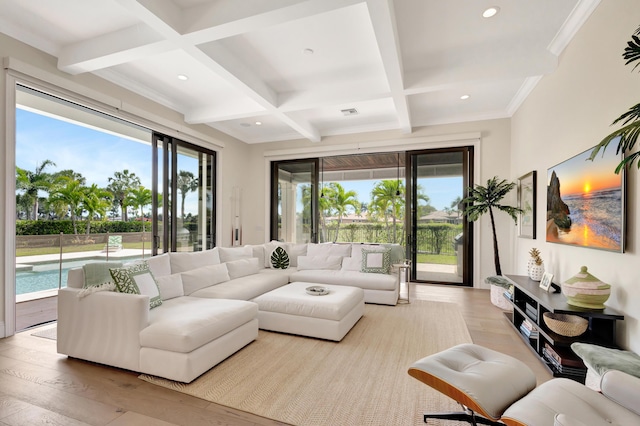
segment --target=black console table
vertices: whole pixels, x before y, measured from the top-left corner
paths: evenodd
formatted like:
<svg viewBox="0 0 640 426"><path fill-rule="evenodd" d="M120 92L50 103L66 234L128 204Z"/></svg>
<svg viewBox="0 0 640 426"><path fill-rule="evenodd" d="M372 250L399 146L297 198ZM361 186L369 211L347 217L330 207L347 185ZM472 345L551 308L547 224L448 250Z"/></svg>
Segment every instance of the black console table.
<svg viewBox="0 0 640 426"><path fill-rule="evenodd" d="M570 348L572 342L586 342L608 347L617 347L615 343L616 331L616 321L625 319L620 312L608 307L601 310L586 309L572 306L566 303L566 298L560 293L547 292L539 287L539 282L531 280L528 276L508 275L506 277L513 285L513 293L511 297L504 296L513 304L513 312L505 314L514 328L527 344L548 368L554 376L570 378L584 383L586 374L586 368L580 359ZM543 319L544 312L549 312L576 315L586 318L589 323L587 331L582 335L575 337L565 337L557 334L548 329ZM533 325L533 333L527 332L528 328L523 326L523 322L528 326Z"/></svg>

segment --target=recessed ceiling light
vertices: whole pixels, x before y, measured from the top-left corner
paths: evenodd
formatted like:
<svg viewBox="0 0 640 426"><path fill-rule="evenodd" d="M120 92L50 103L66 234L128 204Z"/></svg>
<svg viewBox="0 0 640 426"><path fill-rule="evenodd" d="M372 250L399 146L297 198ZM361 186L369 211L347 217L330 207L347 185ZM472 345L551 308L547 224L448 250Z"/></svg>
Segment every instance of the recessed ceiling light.
<svg viewBox="0 0 640 426"><path fill-rule="evenodd" d="M461 100L466 100L470 98L470 95L466 94L465 94L461 96L460 97Z"/></svg>
<svg viewBox="0 0 640 426"><path fill-rule="evenodd" d="M263 124L262 123L261 121L256 121L255 124L259 126Z"/></svg>
<svg viewBox="0 0 640 426"><path fill-rule="evenodd" d="M500 10L501 9L497 6L493 6L485 10L482 14L483 17L486 18L490 18L496 15Z"/></svg>
<svg viewBox="0 0 640 426"><path fill-rule="evenodd" d="M190 78L189 77L183 74L179 74L178 76L177 74L177 78L182 81L186 81Z"/></svg>
<svg viewBox="0 0 640 426"><path fill-rule="evenodd" d="M308 55L312 55L314 54L314 50L310 48L307 48L303 49L303 54Z"/></svg>

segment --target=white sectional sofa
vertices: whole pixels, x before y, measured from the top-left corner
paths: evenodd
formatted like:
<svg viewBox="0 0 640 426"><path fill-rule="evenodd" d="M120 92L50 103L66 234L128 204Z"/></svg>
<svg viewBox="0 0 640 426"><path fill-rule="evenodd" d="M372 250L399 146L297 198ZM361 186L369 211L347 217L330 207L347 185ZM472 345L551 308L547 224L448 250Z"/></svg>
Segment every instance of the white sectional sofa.
<svg viewBox="0 0 640 426"><path fill-rule="evenodd" d="M67 286L59 291L57 352L73 357L184 382L190 382L203 373L257 338L259 325L258 306L252 299L295 281L301 282L359 287L364 290L364 302L395 305L398 298L398 276L386 269L388 262L393 263L404 257L400 246L380 246L357 244L293 244L272 242L264 244L232 248L222 248L190 253L167 253L146 260L139 272L135 267L111 269L128 272L128 277L137 284L132 294L113 291L95 291L103 288L87 281L88 277L95 279L91 268L101 268L98 264L69 270ZM381 256L386 262L382 269L363 267L363 259L379 261ZM277 266L289 265L286 269L274 268L271 258L276 249L279 256Z"/></svg>

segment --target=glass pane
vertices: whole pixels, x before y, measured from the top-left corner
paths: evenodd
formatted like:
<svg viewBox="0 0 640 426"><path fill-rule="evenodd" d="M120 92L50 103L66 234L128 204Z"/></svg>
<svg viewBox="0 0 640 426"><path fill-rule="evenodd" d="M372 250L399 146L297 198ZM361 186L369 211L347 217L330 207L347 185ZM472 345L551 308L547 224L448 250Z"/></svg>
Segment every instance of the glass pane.
<svg viewBox="0 0 640 426"><path fill-rule="evenodd" d="M196 151L182 146L178 146L176 185L177 216L175 221L176 227L176 251L197 251L201 249L201 244L203 232L202 225L198 219L202 211L201 204L200 178L201 174L200 161L200 154Z"/></svg>
<svg viewBox="0 0 640 426"><path fill-rule="evenodd" d="M413 165L417 168L414 172L415 179L413 187L413 203L416 214L414 220L416 243L414 265L416 280L443 283L463 283L464 253L463 247L464 239L462 206L461 202L464 192L464 151L456 152L437 152L414 155Z"/></svg>
<svg viewBox="0 0 640 426"><path fill-rule="evenodd" d="M277 194L276 209L275 238L281 241L304 243L314 241L313 236L314 202L313 198L315 181L315 161L301 161L299 162L279 162L276 167L277 179Z"/></svg>

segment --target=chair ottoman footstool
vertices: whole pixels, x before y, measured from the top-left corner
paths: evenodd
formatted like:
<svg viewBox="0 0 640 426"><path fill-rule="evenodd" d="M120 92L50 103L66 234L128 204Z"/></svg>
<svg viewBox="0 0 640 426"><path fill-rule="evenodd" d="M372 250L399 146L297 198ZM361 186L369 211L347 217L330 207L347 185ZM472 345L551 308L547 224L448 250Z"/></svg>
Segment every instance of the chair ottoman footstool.
<svg viewBox="0 0 640 426"><path fill-rule="evenodd" d="M335 341L340 341L364 314L364 292L361 288L337 285L321 285L329 290L328 294L320 296L307 294L305 288L319 284L303 282L294 282L256 297L253 301L258 304L258 320L260 329L299 335Z"/></svg>

